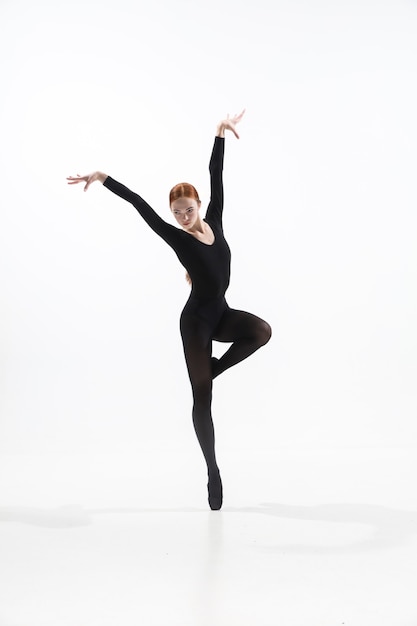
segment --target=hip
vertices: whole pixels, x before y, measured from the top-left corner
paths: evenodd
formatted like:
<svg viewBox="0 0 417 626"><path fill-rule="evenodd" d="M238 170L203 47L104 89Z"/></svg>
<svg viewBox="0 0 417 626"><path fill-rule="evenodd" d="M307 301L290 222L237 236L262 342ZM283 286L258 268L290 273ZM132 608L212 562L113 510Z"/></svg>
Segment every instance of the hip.
<svg viewBox="0 0 417 626"><path fill-rule="evenodd" d="M181 324L186 323L187 318L197 318L209 325L213 329L216 327L224 313L229 307L224 296L222 296L215 298L199 298L191 294L184 307L181 314Z"/></svg>

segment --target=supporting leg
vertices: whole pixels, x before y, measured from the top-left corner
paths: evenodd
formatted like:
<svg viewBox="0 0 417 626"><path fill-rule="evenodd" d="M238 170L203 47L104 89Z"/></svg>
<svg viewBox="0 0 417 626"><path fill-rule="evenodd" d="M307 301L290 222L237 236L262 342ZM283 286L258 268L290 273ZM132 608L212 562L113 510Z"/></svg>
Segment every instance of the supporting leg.
<svg viewBox="0 0 417 626"><path fill-rule="evenodd" d="M208 330L200 319L191 317L181 320L181 330L186 361L193 394L193 409L192 413L194 429L206 462L208 471L209 506L214 510L220 509L222 505L222 486L219 469L217 465L215 450L215 437L211 411L212 393L211 348L211 341Z"/></svg>

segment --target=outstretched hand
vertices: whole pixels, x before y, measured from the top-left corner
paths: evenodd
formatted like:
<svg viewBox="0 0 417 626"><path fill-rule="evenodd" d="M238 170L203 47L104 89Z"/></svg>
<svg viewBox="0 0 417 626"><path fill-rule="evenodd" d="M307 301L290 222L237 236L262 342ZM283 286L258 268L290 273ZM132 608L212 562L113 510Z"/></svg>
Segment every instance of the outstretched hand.
<svg viewBox="0 0 417 626"><path fill-rule="evenodd" d="M80 176L79 174L75 177L71 176L67 177L68 184L71 185L80 183L85 181L84 191L87 191L90 185L97 180L103 183L108 176L98 171L85 176Z"/></svg>
<svg viewBox="0 0 417 626"><path fill-rule="evenodd" d="M234 133L235 137L239 139L239 136L236 130L236 124L240 122L245 112L245 108L240 114L235 114L232 118L228 114L226 119L221 121L218 125L218 135L224 138L224 131L229 130Z"/></svg>

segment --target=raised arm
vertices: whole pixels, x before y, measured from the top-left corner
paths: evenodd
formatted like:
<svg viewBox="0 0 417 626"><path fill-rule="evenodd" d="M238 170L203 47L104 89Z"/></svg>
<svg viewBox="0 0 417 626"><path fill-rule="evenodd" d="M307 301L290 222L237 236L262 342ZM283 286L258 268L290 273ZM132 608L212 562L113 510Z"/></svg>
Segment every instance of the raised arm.
<svg viewBox="0 0 417 626"><path fill-rule="evenodd" d="M245 111L243 110L240 114L230 118L229 115L217 125L217 130L209 165L211 193L210 200L206 214L206 220L222 228L222 217L224 200L223 187L223 179L224 145L225 131L230 130L238 139L239 136L236 130L236 125L241 119Z"/></svg>
<svg viewBox="0 0 417 626"><path fill-rule="evenodd" d="M84 191L87 191L89 187L93 182L98 181L111 191L123 199L131 203L150 227L168 243L173 246L179 229L168 223L163 220L145 200L122 184L118 182L111 177L101 172L95 172L85 176L67 177L68 184L77 184L85 181Z"/></svg>

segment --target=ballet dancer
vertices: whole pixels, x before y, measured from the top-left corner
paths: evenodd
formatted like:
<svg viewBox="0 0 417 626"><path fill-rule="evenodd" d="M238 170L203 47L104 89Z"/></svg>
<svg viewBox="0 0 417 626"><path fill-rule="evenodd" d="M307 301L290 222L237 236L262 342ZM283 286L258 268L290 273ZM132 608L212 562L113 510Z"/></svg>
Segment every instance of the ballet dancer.
<svg viewBox="0 0 417 626"><path fill-rule="evenodd" d="M85 176L67 177L68 184L85 183L84 192L94 181L99 181L109 190L132 204L151 228L173 249L186 271L186 276L191 285L191 293L180 316L180 326L185 358L193 394L193 425L207 465L208 475L208 500L211 510L218 510L222 507L223 495L222 481L216 459L214 430L211 411L213 379L249 356L269 341L272 332L269 324L253 314L230 308L224 297L229 284L231 254L223 232L222 216L223 210L223 170L225 131L230 131L239 139L236 126L243 116L243 112L219 122L209 165L211 188L211 196L204 219L200 214L201 202L195 188L190 183L180 183L174 186L169 195L170 210L181 229L166 222L138 195L106 174L98 171ZM212 356L212 340L232 344L219 360Z"/></svg>

